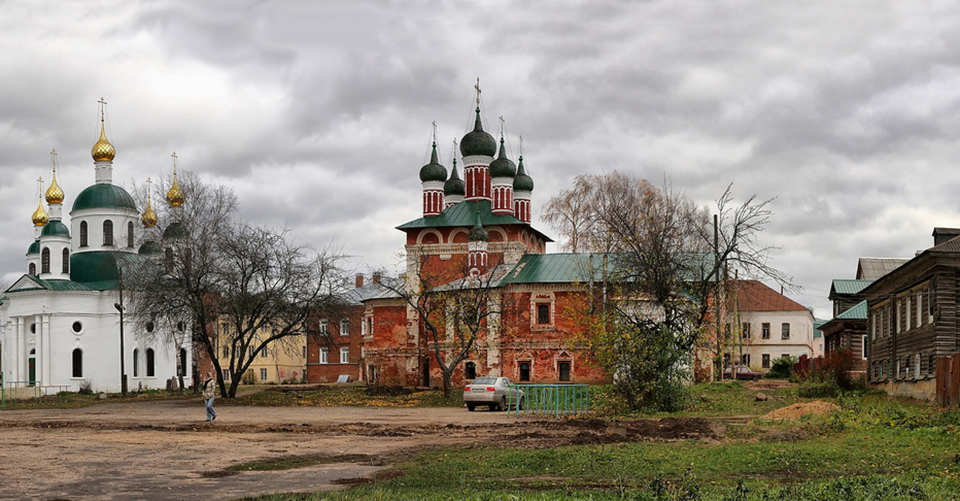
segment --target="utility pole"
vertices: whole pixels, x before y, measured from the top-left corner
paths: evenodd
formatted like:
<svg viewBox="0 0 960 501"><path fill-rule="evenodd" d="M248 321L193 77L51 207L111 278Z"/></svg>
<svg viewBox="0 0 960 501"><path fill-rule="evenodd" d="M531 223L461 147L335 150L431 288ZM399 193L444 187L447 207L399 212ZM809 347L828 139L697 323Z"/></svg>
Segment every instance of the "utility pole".
<svg viewBox="0 0 960 501"><path fill-rule="evenodd" d="M122 270L119 265L117 268L118 280L119 302L114 304L115 307L119 313L120 331L120 364L121 386L121 391L124 396L126 396L128 391L127 381L127 377L125 373L124 344L124 316L123 291Z"/></svg>
<svg viewBox="0 0 960 501"><path fill-rule="evenodd" d="M723 358L722 349L722 326L720 314L721 313L720 302L721 301L720 294L721 289L720 284L720 261L719 246L718 215L714 214L713 218L714 240L714 255L715 261L714 266L717 285L715 288L714 301L716 327L717 361L713 362L712 373L716 379L722 379L723 368L722 363Z"/></svg>

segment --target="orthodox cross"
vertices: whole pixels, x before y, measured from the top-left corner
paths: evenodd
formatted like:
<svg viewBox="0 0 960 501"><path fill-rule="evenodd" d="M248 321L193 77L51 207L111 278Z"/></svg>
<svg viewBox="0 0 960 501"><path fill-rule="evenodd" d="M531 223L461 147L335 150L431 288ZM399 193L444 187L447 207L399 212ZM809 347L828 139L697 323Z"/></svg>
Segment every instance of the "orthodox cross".
<svg viewBox="0 0 960 501"><path fill-rule="evenodd" d="M522 158L523 148L523 140L522 136L519 136L519 154Z"/></svg>
<svg viewBox="0 0 960 501"><path fill-rule="evenodd" d="M477 82L475 86L476 92L476 101L478 108L480 104L480 93L481 95L480 80L478 76L477 81Z"/></svg>
<svg viewBox="0 0 960 501"><path fill-rule="evenodd" d="M174 151L171 156L172 157L173 173L175 177L177 170L177 157L178 159L176 152Z"/></svg>
<svg viewBox="0 0 960 501"><path fill-rule="evenodd" d="M101 118L101 122L105 121L104 120L105 111L105 107L107 103L104 99L102 96L98 102L100 104Z"/></svg>
<svg viewBox="0 0 960 501"><path fill-rule="evenodd" d="M433 133L433 140L435 146L437 139L437 125L436 121L432 121Z"/></svg>
<svg viewBox="0 0 960 501"><path fill-rule="evenodd" d="M42 190L43 185L42 176L40 177L38 177L38 195L42 196Z"/></svg>
<svg viewBox="0 0 960 501"><path fill-rule="evenodd" d="M504 130L505 120L503 116L502 115L498 117L500 121L500 135L502 139L504 135Z"/></svg>
<svg viewBox="0 0 960 501"><path fill-rule="evenodd" d="M52 170L53 170L54 175L55 175L57 168L57 157L58 155L55 149L52 149L50 153L51 157Z"/></svg>

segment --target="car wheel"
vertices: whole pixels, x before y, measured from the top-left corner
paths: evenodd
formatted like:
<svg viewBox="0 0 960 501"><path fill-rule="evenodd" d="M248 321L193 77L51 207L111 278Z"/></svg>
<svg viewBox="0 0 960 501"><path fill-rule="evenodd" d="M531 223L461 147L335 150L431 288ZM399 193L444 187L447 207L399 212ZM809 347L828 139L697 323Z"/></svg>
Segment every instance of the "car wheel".
<svg viewBox="0 0 960 501"><path fill-rule="evenodd" d="M503 411L509 410L509 408L507 404L507 401L506 396L502 396L500 401L499 408L501 410L505 410Z"/></svg>
<svg viewBox="0 0 960 501"><path fill-rule="evenodd" d="M476 404L474 403L466 403L468 411L472 412L475 410L476 406Z"/></svg>
<svg viewBox="0 0 960 501"><path fill-rule="evenodd" d="M518 404L518 410L523 410L524 408L524 399L525 398L521 397Z"/></svg>
<svg viewBox="0 0 960 501"><path fill-rule="evenodd" d="M759 380L759 376L753 376L752 381L757 382Z"/></svg>

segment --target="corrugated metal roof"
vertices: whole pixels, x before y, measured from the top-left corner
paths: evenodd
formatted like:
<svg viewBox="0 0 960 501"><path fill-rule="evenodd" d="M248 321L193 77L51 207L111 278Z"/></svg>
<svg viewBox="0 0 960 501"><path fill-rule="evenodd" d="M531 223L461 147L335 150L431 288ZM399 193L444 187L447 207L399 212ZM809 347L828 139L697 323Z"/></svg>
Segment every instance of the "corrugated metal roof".
<svg viewBox="0 0 960 501"><path fill-rule="evenodd" d="M864 300L837 316L836 319L845 320L867 320L867 301Z"/></svg>
<svg viewBox="0 0 960 501"><path fill-rule="evenodd" d="M887 274L907 262L910 258L881 258L861 257L858 262L857 279L871 280L875 280Z"/></svg>
<svg viewBox="0 0 960 501"><path fill-rule="evenodd" d="M731 301L736 300L737 308L741 311L807 311L807 308L781 294L758 280L739 280L737 284L736 296L730 298Z"/></svg>
<svg viewBox="0 0 960 501"><path fill-rule="evenodd" d="M836 279L835 278L832 282L830 295L839 294L857 294L873 282L874 280Z"/></svg>
<svg viewBox="0 0 960 501"><path fill-rule="evenodd" d="M549 242L554 241L528 224L510 215L503 215L493 214L490 201L482 200L478 201L461 202L446 209L438 216L420 218L395 227L400 230L420 228L445 227L472 227L475 223L478 207L480 212L480 218L482 226L509 225L521 225L527 227Z"/></svg>

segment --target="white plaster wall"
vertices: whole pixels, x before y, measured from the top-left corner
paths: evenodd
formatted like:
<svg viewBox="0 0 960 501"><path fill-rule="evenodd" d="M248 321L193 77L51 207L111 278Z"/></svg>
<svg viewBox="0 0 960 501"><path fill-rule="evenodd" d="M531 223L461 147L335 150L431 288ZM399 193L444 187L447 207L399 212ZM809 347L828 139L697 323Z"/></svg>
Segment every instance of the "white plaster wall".
<svg viewBox="0 0 960 501"><path fill-rule="evenodd" d="M133 247L128 247L127 238L127 224L133 222L135 230L139 217L138 212L122 209L113 209L97 208L75 211L71 212L71 220L72 252L76 253L92 251L123 251L136 252L136 241ZM103 222L108 219L113 222L114 246L103 246ZM86 221L88 226L88 245L80 248L80 225L81 221Z"/></svg>
<svg viewBox="0 0 960 501"><path fill-rule="evenodd" d="M769 370L762 367L762 355L766 353L770 355L771 362L785 354L799 358L801 355L814 356L813 317L809 311L772 311L770 312L740 312L740 323L750 323L751 339L742 341L740 348L744 354L750 354L750 367L755 370ZM783 323L790 323L790 339L783 340L781 327ZM762 323L770 323L770 339L762 339Z"/></svg>

